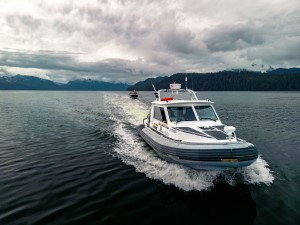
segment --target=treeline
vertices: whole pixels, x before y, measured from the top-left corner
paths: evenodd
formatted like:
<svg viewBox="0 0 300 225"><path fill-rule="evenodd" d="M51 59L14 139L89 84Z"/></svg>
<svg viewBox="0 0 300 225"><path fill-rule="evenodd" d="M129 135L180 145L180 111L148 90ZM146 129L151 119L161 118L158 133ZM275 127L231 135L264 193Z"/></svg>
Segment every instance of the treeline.
<svg viewBox="0 0 300 225"><path fill-rule="evenodd" d="M275 72L266 73L262 73L247 71L225 71L214 73L178 73L171 76L157 79L143 81L136 84L128 88L128 90L135 89L139 91L152 91L153 89L151 82L155 85L156 89L165 89L169 88L169 83L178 83L182 84L182 88L185 88L185 77L187 77L187 84L188 88L193 89L197 91L300 91L300 71L296 70L297 71L289 73L285 71L282 75Z"/></svg>

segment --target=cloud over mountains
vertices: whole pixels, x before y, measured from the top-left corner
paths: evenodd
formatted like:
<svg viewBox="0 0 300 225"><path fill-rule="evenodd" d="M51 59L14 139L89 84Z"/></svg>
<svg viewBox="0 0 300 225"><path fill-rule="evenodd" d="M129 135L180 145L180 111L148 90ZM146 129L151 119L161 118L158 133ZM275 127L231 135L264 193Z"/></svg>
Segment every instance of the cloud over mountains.
<svg viewBox="0 0 300 225"><path fill-rule="evenodd" d="M90 78L106 81L135 82L152 76L191 71L198 72L215 71L234 68L251 68L255 65L266 65L274 67L299 67L300 51L300 4L298 0L285 1L281 0L275 0L271 2L263 0L255 1L243 1L231 0L227 1L181 0L174 1L158 0L138 0L134 1L118 0L107 1L103 0L93 0L85 2L67 0L55 1L31 0L18 1L14 0L1 0L0 5L0 72L14 74L19 73L46 77L52 80L63 82L79 78Z"/></svg>

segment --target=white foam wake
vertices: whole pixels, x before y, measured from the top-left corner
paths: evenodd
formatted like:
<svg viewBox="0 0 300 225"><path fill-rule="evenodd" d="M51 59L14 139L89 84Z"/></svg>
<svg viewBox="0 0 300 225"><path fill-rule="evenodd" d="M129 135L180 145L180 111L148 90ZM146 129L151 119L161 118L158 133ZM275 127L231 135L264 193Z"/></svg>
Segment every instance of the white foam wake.
<svg viewBox="0 0 300 225"><path fill-rule="evenodd" d="M108 93L109 98L106 98L108 102L108 107L111 112L111 117L115 122L114 132L118 137L120 141L114 150L122 161L127 164L135 167L136 171L144 173L147 177L161 181L167 184L175 185L177 187L186 191L195 190L207 190L214 186L214 182L219 176L223 176L228 184L233 185L236 183L235 179L237 174L242 177L243 182L251 184L263 183L268 185L272 183L274 179L266 161L259 157L257 161L249 167L236 170L234 173L229 173L225 171L201 171L188 168L180 165L167 162L158 157L154 151L150 149L144 141L134 132L128 127L128 123L134 126L141 124L144 117L145 118L149 110L149 106L137 100L130 100L127 96L119 94Z"/></svg>
<svg viewBox="0 0 300 225"><path fill-rule="evenodd" d="M268 164L261 156L259 156L255 163L245 168L241 169L241 173L243 174L245 181L249 182L247 183L256 184L263 183L269 185L274 181L274 177L272 174Z"/></svg>

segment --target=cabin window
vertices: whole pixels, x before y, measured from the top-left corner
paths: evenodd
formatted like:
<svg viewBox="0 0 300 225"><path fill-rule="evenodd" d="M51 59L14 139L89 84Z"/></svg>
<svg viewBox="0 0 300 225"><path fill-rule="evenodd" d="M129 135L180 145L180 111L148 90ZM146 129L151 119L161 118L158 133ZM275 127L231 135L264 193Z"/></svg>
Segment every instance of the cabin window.
<svg viewBox="0 0 300 225"><path fill-rule="evenodd" d="M171 122L189 121L194 121L198 120L196 118L193 110L192 107L168 107L167 110L168 110L169 118Z"/></svg>
<svg viewBox="0 0 300 225"><path fill-rule="evenodd" d="M199 120L211 120L216 121L218 119L212 107L208 105L209 106L195 106L195 109L199 118Z"/></svg>
<svg viewBox="0 0 300 225"><path fill-rule="evenodd" d="M164 110L164 108L162 107L154 107L154 118L160 121L165 122L166 120L166 116Z"/></svg>

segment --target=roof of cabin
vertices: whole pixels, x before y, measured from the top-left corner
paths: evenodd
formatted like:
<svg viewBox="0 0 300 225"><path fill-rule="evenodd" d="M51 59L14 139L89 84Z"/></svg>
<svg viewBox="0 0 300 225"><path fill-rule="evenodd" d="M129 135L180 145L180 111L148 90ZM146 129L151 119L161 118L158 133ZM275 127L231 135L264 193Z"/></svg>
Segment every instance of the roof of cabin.
<svg viewBox="0 0 300 225"><path fill-rule="evenodd" d="M158 91L158 99L160 100L165 99L169 99L170 101L171 97L173 100L198 100L198 99L194 91L187 89L171 90L173 89L163 89Z"/></svg>
<svg viewBox="0 0 300 225"><path fill-rule="evenodd" d="M158 100L154 101L151 103L156 105L171 106L180 106L197 105L210 105L214 103L209 100L177 100L161 101L156 101Z"/></svg>

